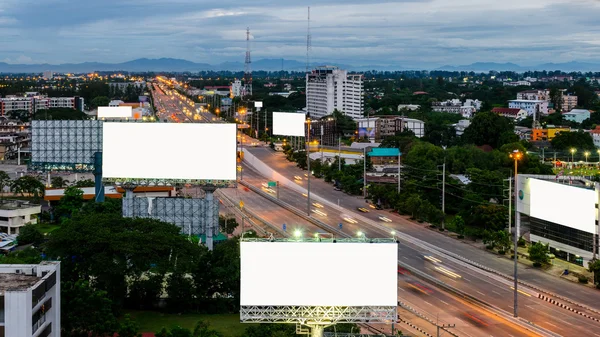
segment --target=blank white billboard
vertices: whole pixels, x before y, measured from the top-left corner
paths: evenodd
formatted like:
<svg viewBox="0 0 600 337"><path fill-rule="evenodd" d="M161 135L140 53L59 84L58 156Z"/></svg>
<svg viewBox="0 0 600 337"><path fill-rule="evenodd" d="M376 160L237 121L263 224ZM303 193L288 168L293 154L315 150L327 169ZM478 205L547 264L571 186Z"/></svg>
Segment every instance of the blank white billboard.
<svg viewBox="0 0 600 337"><path fill-rule="evenodd" d="M168 179L215 180L236 180L236 124L180 123L116 123L104 122L103 127L103 177L108 178Z"/></svg>
<svg viewBox="0 0 600 337"><path fill-rule="evenodd" d="M241 306L397 306L397 266L398 248L396 243L333 243L311 242L241 242Z"/></svg>
<svg viewBox="0 0 600 337"><path fill-rule="evenodd" d="M132 107L130 106L122 106L124 107L118 106L120 107L98 107L97 117L100 118L131 118L133 114L132 113Z"/></svg>
<svg viewBox="0 0 600 337"><path fill-rule="evenodd" d="M305 137L305 125L306 117L304 113L293 113L277 112L273 112L273 135L290 136L294 136Z"/></svg>
<svg viewBox="0 0 600 337"><path fill-rule="evenodd" d="M597 201L596 191L537 179L529 179L530 199L530 216L566 226L590 233L594 233L594 229L597 211L595 205Z"/></svg>

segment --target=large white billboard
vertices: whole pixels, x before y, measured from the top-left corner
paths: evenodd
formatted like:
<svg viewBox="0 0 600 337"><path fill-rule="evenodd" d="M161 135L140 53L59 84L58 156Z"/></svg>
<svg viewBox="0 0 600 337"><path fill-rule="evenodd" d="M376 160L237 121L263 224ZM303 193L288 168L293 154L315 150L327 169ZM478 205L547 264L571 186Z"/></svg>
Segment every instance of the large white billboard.
<svg viewBox="0 0 600 337"><path fill-rule="evenodd" d="M118 123L104 122L103 127L103 177L108 178L211 180L236 180L236 124L180 123Z"/></svg>
<svg viewBox="0 0 600 337"><path fill-rule="evenodd" d="M590 233L594 233L594 229L597 211L595 205L597 201L596 191L537 179L529 179L530 201L530 216L566 226Z"/></svg>
<svg viewBox="0 0 600 337"><path fill-rule="evenodd" d="M397 306L397 266L398 248L396 243L334 243L312 242L241 242L241 306Z"/></svg>
<svg viewBox="0 0 600 337"><path fill-rule="evenodd" d="M273 135L290 136L294 136L305 137L305 123L306 117L304 113L295 113L277 112L273 112Z"/></svg>
<svg viewBox="0 0 600 337"><path fill-rule="evenodd" d="M122 106L124 107L118 106L120 107L98 107L97 118L131 118L133 115L131 106Z"/></svg>

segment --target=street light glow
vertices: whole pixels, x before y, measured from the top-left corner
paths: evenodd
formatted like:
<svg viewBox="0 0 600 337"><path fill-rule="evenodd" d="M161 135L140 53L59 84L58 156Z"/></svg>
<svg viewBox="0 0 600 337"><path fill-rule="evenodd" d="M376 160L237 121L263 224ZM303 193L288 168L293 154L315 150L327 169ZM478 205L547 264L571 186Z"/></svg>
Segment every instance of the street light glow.
<svg viewBox="0 0 600 337"><path fill-rule="evenodd" d="M396 233L393 229L391 232L392 237L393 236L397 235L396 234Z"/></svg>
<svg viewBox="0 0 600 337"><path fill-rule="evenodd" d="M358 237L362 237L363 235L364 234L360 231L358 231L357 234Z"/></svg>
<svg viewBox="0 0 600 337"><path fill-rule="evenodd" d="M295 230L294 231L294 237L299 238L302 236L302 232L298 229L297 229Z"/></svg>

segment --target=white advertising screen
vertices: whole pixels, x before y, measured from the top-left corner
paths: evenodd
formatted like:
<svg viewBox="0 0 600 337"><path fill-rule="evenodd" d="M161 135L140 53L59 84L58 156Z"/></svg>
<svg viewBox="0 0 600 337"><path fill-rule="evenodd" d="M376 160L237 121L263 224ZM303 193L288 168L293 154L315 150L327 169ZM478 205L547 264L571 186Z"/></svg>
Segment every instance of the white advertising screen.
<svg viewBox="0 0 600 337"><path fill-rule="evenodd" d="M255 103L255 107L258 108L262 108L263 106L263 102L257 101L255 102L253 103Z"/></svg>
<svg viewBox="0 0 600 337"><path fill-rule="evenodd" d="M130 106L125 106L123 107L98 107L98 118L131 118L132 116L132 107Z"/></svg>
<svg viewBox="0 0 600 337"><path fill-rule="evenodd" d="M103 127L103 177L108 178L168 179L217 180L236 180L236 124L180 123L117 123L104 122Z"/></svg>
<svg viewBox="0 0 600 337"><path fill-rule="evenodd" d="M305 137L305 125L306 117L304 113L293 113L277 112L273 112L273 135L290 136L294 136Z"/></svg>
<svg viewBox="0 0 600 337"><path fill-rule="evenodd" d="M330 243L308 242L241 242L241 306L248 306L375 306L397 306L397 265L398 249L397 244L377 243Z"/></svg>
<svg viewBox="0 0 600 337"><path fill-rule="evenodd" d="M530 197L530 216L587 232L594 233L594 228L596 216L596 191L552 182L535 179L529 179Z"/></svg>

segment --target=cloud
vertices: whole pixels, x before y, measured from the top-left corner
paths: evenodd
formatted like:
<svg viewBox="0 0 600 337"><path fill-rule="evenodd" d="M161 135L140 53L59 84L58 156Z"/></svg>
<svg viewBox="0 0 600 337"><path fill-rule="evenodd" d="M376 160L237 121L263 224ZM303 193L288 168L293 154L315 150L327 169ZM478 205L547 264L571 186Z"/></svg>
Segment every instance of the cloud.
<svg viewBox="0 0 600 337"><path fill-rule="evenodd" d="M13 59L7 58L4 59L3 62L11 64L32 64L34 63L32 58L24 55L21 55Z"/></svg>
<svg viewBox="0 0 600 337"><path fill-rule="evenodd" d="M311 7L312 59L321 62L335 62L351 64L378 64L415 65L422 64L453 65L481 61L531 63L599 60L598 53L600 43L599 2L590 0L477 0L415 0L411 1L361 0L312 0ZM10 26L0 29L0 39L10 43L11 52L0 50L0 58L15 60L22 54L56 63L94 61L121 62L140 57L176 57L198 62L217 63L228 61L244 62L246 27L251 29L253 58L283 58L304 60L306 52L307 7L295 1L255 0L251 2L235 0L208 1L204 0L110 0L98 1L50 0L39 2L32 0L1 0L0 5L0 26Z"/></svg>

